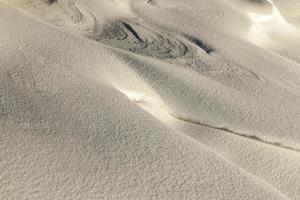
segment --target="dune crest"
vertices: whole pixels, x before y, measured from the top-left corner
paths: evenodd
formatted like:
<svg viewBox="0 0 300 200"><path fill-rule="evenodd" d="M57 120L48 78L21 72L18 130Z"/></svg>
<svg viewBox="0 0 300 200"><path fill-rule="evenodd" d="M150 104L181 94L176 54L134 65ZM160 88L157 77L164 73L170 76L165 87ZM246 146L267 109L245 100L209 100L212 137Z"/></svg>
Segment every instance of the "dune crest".
<svg viewBox="0 0 300 200"><path fill-rule="evenodd" d="M286 13L293 5L297 5L294 0L288 0L286 5L279 1L263 0L136 0L0 0L0 181L0 199L86 199L161 199L280 200L298 200L300 196L300 85L299 26L292 19L297 15Z"/></svg>

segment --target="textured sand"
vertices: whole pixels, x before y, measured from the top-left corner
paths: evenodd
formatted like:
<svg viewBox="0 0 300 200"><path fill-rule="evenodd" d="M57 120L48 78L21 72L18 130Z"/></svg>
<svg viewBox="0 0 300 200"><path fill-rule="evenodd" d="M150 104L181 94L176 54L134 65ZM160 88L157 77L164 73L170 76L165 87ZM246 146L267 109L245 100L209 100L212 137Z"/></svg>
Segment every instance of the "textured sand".
<svg viewBox="0 0 300 200"><path fill-rule="evenodd" d="M7 200L64 199L192 199L215 200L267 200L271 199L300 200L300 2L296 0L86 0L0 0L0 199Z"/></svg>

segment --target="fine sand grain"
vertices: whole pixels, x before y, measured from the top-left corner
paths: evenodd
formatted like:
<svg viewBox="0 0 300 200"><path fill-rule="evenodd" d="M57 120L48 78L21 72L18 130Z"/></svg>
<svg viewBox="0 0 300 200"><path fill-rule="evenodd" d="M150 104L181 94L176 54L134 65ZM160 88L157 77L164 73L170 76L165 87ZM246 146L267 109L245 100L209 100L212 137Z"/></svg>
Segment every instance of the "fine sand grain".
<svg viewBox="0 0 300 200"><path fill-rule="evenodd" d="M0 196L1 200L29 200L150 199L257 200L300 200L300 3L296 0L98 0L0 0Z"/></svg>

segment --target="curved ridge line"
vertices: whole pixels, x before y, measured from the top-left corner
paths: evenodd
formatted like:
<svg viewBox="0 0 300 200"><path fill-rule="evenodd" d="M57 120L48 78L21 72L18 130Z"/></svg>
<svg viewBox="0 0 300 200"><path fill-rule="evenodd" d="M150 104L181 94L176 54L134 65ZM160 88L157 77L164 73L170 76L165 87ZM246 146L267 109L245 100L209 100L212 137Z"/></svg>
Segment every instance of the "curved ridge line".
<svg viewBox="0 0 300 200"><path fill-rule="evenodd" d="M279 142L276 142L264 140L255 135L251 135L238 132L231 130L225 127L218 127L200 122L192 119L188 119L171 113L169 113L170 116L177 119L178 120L193 124L206 127L209 128L225 132L249 139L254 140L257 142L260 142L266 144L271 145L278 148L281 148L299 153L300 153L300 149L299 149L289 146L284 145Z"/></svg>
<svg viewBox="0 0 300 200"><path fill-rule="evenodd" d="M257 175L252 173L236 163L230 160L225 156L223 155L211 148L202 143L198 140L188 134L183 131L177 129L168 125L154 115L149 111L142 107L141 105L144 103L150 103L146 101L137 101L130 99L130 100L134 102L138 105L148 113L149 113L155 117L159 120L164 124L170 128L186 137L192 141L197 143L198 144L202 145L205 149L211 152L217 156L218 157L222 159L226 162L234 167L235 167L242 172L247 176L251 177L255 179L261 183L264 184L269 187L269 188L285 198L287 199L285 200L290 200L290 198L283 192L279 189L278 189L266 180L264 178L260 177ZM186 121L179 118L175 115L171 113L168 112L167 114L172 117L176 119L184 122L191 123L191 122ZM208 127L210 126L202 125L204 126ZM201 125L202 124L195 124L197 125Z"/></svg>
<svg viewBox="0 0 300 200"><path fill-rule="evenodd" d="M200 144L214 154L222 159L226 162L240 170L242 172L249 176L254 178L258 181L264 184L269 187L276 192L280 194L288 200L290 200L290 198L283 192L279 189L278 189L266 180L258 175L254 174L236 163L230 160L225 156L223 155L211 148L202 143L198 140L184 132L180 130L176 129L173 130L175 130L187 137L196 142ZM170 115L171 116L181 121L187 122L176 117L169 113ZM209 127L210 126L202 125L201 126ZM195 125L199 125L201 124L197 124ZM190 122L188 122L188 123L192 123Z"/></svg>

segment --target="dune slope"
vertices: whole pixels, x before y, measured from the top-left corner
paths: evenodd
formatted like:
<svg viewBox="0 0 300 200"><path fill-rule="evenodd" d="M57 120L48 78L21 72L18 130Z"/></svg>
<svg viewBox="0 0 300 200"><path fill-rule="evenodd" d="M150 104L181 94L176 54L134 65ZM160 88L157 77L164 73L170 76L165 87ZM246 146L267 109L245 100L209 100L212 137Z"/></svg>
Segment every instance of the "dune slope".
<svg viewBox="0 0 300 200"><path fill-rule="evenodd" d="M185 0L58 0L54 1L38 0L0 0L0 181L0 199L11 199L206 199L238 200L245 199L277 199L296 200L300 198L300 56L300 28L297 12L298 1L262 0Z"/></svg>

